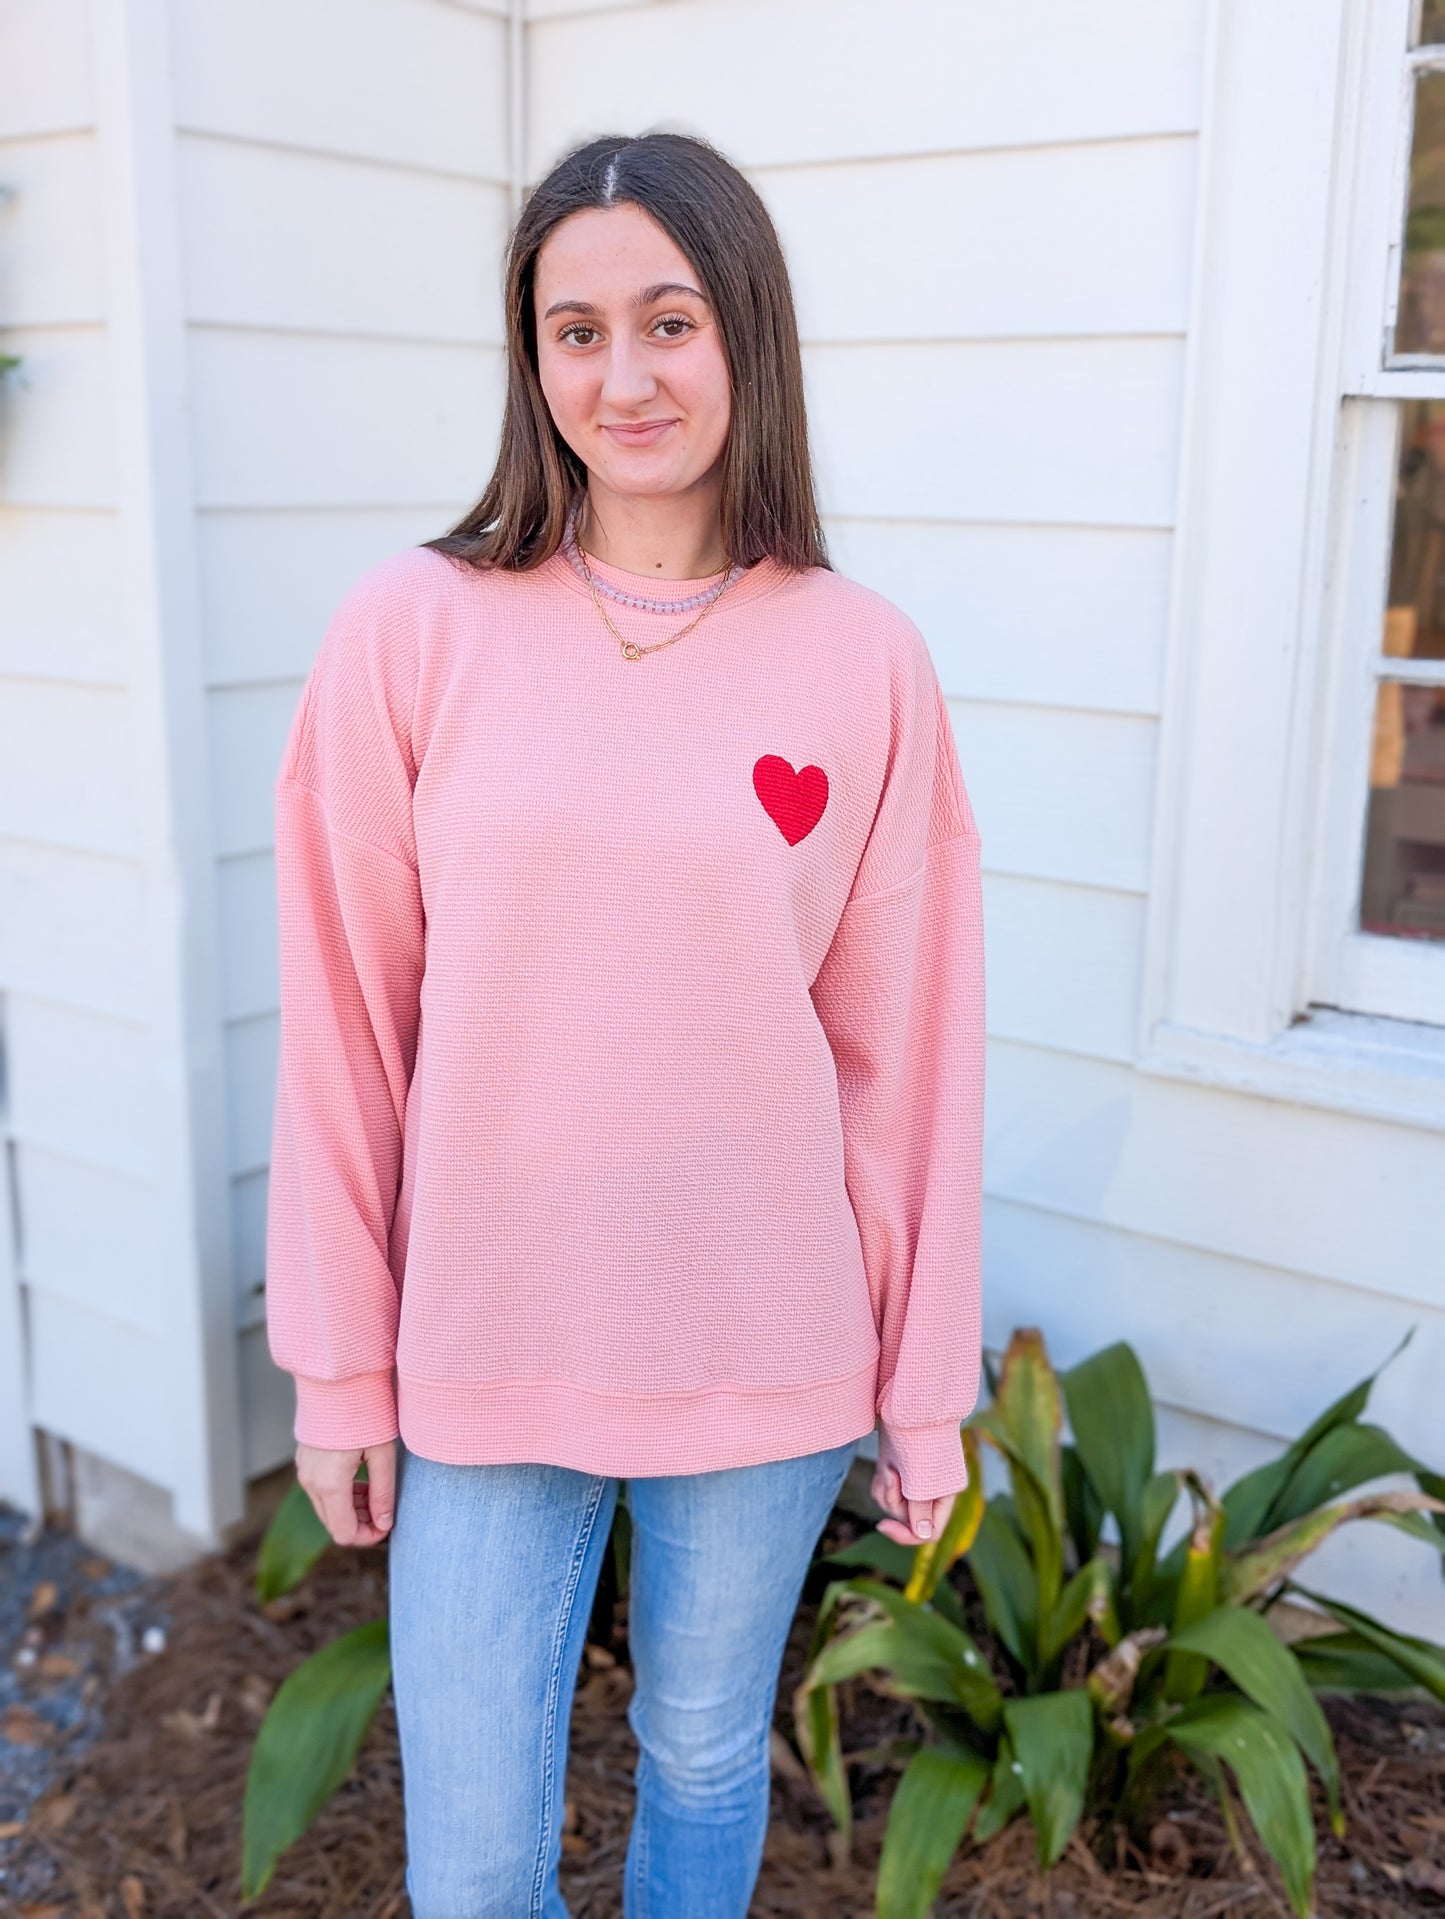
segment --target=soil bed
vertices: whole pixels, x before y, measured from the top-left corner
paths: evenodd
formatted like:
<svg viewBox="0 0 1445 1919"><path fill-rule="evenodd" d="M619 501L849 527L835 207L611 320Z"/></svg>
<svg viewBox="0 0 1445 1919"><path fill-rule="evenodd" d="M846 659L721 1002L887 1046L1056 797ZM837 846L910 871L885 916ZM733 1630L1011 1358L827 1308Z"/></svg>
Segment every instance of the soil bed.
<svg viewBox="0 0 1445 1919"><path fill-rule="evenodd" d="M0 1648L14 1740L0 1723L0 1796L23 1762L32 1781L0 1826L0 1912L35 1919L405 1919L399 1758L391 1700L384 1701L351 1778L280 1864L264 1896L246 1908L238 1900L240 1806L253 1736L275 1686L303 1656L348 1628L385 1613L385 1552L329 1552L297 1591L262 1612L252 1598L254 1543L146 1582L78 1577L42 1611L39 1656L16 1669L14 1633ZM936 1919L1087 1919L1126 1913L1146 1919L1210 1919L1289 1914L1275 1871L1258 1847L1250 1864L1240 1862L1203 1787L1183 1777L1140 1847L1111 1834L1080 1834L1046 1880L1035 1870L1031 1829L1018 1822L988 1846L956 1857L935 1907ZM1430 1701L1327 1701L1344 1773L1349 1830L1333 1840L1318 1809L1320 1919L1389 1919L1445 1911L1445 1710ZM897 1767L861 1761L852 1767L857 1826L851 1861L838 1859L831 1824L793 1754L791 1702L826 1573L812 1573L795 1622L779 1686L772 1817L752 1919L871 1919L877 1856ZM622 1865L630 1822L635 1745L623 1714L630 1686L621 1609L608 1644L588 1646L571 1727L562 1885L575 1919L620 1919ZM918 1730L914 1709L854 1681L843 1693L844 1750L862 1752ZM855 1539L869 1523L840 1505L818 1551ZM56 1713L49 1701L63 1687L83 1692L89 1711ZM0 1589L20 1570L0 1533ZM145 1623L163 1621L164 1649L144 1652ZM119 1587L123 1587L134 1635L116 1629ZM42 1754L49 1781L34 1793L36 1753Z"/></svg>

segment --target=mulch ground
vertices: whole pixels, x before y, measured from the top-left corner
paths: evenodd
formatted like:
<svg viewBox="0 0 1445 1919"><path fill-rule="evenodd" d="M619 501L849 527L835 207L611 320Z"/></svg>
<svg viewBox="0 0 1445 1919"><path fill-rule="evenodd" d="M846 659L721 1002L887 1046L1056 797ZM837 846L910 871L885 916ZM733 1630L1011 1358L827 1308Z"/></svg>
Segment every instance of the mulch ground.
<svg viewBox="0 0 1445 1919"><path fill-rule="evenodd" d="M33 1655L8 1674L23 1695L0 1715L0 1784L8 1750L45 1748L50 1780L18 1817L0 1823L0 1912L35 1919L405 1919L399 1753L390 1697L378 1712L353 1775L279 1866L264 1896L243 1908L238 1895L240 1808L251 1743L275 1686L301 1658L337 1634L385 1612L385 1552L329 1552L297 1591L261 1611L252 1597L253 1543L115 1597L102 1566L41 1597L25 1629ZM1260 1851L1244 1862L1231 1850L1218 1812L1202 1788L1184 1775L1143 1835L1082 1830L1047 1879L1035 1870L1031 1830L1019 1821L986 1847L956 1857L934 1910L939 1919L1094 1919L1122 1913L1155 1919L1289 1914L1273 1867ZM1336 1919L1388 1919L1445 1911L1445 1711L1431 1702L1329 1701L1346 1783L1348 1835L1336 1842L1319 1816L1318 1914ZM771 1824L752 1919L871 1919L878 1852L897 1767L862 1759L851 1767L858 1828L847 1860L792 1748L791 1701L825 1575L811 1574L780 1676ZM625 1605L585 1657L571 1728L562 1886L575 1919L620 1919L622 1867L631 1815L635 1746L626 1719ZM862 1753L918 1729L914 1709L858 1682L843 1689L844 1750ZM831 1551L867 1528L853 1487L818 1548ZM47 1692L78 1679L91 1714L75 1724L47 1710Z"/></svg>

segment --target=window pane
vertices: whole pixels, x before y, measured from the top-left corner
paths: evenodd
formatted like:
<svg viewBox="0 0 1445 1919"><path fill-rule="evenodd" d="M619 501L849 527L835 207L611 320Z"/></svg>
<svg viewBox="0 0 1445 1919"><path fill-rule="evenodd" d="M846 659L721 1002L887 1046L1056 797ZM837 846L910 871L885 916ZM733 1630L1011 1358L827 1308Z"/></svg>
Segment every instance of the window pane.
<svg viewBox="0 0 1445 1919"><path fill-rule="evenodd" d="M1445 70L1420 74L1416 82L1408 203L1403 244L1399 302L1392 346L1393 354L1445 354Z"/></svg>
<svg viewBox="0 0 1445 1919"><path fill-rule="evenodd" d="M1445 40L1445 4L1438 4L1436 0L1424 0L1420 30L1416 45L1438 44Z"/></svg>
<svg viewBox="0 0 1445 1919"><path fill-rule="evenodd" d="M1390 935L1445 939L1445 686L1418 685L1384 677L1376 693L1360 919L1361 930ZM1445 662L1445 402L1409 402L1402 406L1400 462L1396 492L1389 581L1381 651L1386 658Z"/></svg>
<svg viewBox="0 0 1445 1919"><path fill-rule="evenodd" d="M1387 657L1445 661L1445 401L1410 401L1402 404L1400 444L1384 634L1380 651Z"/></svg>
<svg viewBox="0 0 1445 1919"><path fill-rule="evenodd" d="M1377 694L1360 918L1361 929L1371 933L1445 939L1445 689L1383 681Z"/></svg>

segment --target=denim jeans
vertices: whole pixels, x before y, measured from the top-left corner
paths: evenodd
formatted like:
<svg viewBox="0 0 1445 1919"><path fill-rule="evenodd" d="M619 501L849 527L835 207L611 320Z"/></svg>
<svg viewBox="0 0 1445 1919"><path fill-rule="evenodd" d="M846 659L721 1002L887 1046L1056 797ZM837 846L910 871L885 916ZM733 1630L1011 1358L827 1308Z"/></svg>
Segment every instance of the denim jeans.
<svg viewBox="0 0 1445 1919"><path fill-rule="evenodd" d="M391 1659L402 1763L407 1890L415 1919L568 1919L558 1880L569 1720L583 1644L621 1482L547 1464L447 1465L413 1453L398 1442L398 1501L388 1550ZM770 1798L769 1738L783 1652L810 1560L860 1441L774 1462L686 1475L629 1479L632 1525L627 1622L635 1682L626 1716L638 1743L635 1808L623 1876L625 1919L745 1919L761 1862Z"/></svg>

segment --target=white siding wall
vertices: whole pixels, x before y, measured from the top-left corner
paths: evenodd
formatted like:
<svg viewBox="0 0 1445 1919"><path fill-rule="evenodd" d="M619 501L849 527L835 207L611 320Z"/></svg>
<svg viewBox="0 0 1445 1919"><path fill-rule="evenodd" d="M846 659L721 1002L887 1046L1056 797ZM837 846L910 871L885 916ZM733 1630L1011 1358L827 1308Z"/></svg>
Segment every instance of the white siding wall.
<svg viewBox="0 0 1445 1919"><path fill-rule="evenodd" d="M129 1392L158 1386L163 1308L157 1247L160 1191L149 1099L144 866L131 729L130 636L112 601L121 548L113 360L106 319L104 215L91 11L76 0L8 7L0 88L0 272L0 343L24 362L0 388L0 985L4 1007L7 1137L17 1209L0 1262L5 1352L6 1494L22 1498L33 1490L31 1448L21 1429L20 1333L28 1323L32 1418L141 1472L162 1477L164 1436L126 1409Z"/></svg>
<svg viewBox="0 0 1445 1919"><path fill-rule="evenodd" d="M244 11L216 0L189 0L172 8L177 178L205 657L207 722L221 926L221 985L246 1468L255 1475L291 1455L292 1389L270 1361L264 1334L264 1227L278 1023L271 784L300 689L335 600L373 559L440 531L481 491L495 448L502 398L500 263L509 218L506 9L401 0L346 9L344 32L334 0L273 0Z"/></svg>
<svg viewBox="0 0 1445 1919"><path fill-rule="evenodd" d="M1417 1337L1377 1388L1376 1412L1405 1443L1438 1462L1445 1325L1438 1195L1445 1187L1442 1135L1156 1078L1134 1070L1178 468L1205 53L1203 0L1161 8L1136 0L1024 9L922 0L698 0L607 8L531 0L527 178L584 135L667 126L704 133L745 169L776 217L795 282L826 525L835 563L904 605L930 638L984 840L990 1034L985 1248L988 1338L1039 1323L1062 1364L1120 1336L1136 1344L1159 1398L1163 1463L1195 1463L1221 1483L1273 1452L1418 1322ZM1427 1553L1384 1527L1363 1527L1314 1562L1320 1582L1380 1603L1399 1623L1440 1630L1440 1583Z"/></svg>
<svg viewBox="0 0 1445 1919"><path fill-rule="evenodd" d="M357 573L381 555L441 529L481 488L500 422L498 267L508 213L506 9L433 0L271 0L244 12L206 0L9 0L0 22L0 219L0 346L25 360L0 393L0 982L18 1221L0 1221L0 1493L33 1504L30 1450L15 1410L26 1379L29 1420L174 1492L178 1523L204 1536L237 1515L245 1479L290 1456L292 1395L266 1354L262 1307L265 1183L277 1037L271 787L287 725L332 604Z"/></svg>

